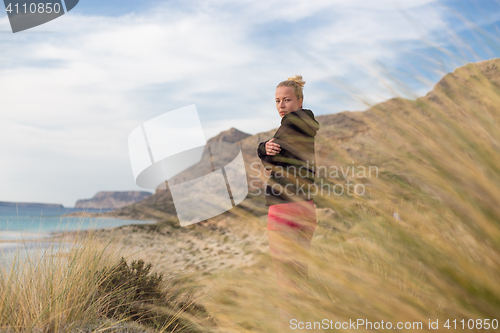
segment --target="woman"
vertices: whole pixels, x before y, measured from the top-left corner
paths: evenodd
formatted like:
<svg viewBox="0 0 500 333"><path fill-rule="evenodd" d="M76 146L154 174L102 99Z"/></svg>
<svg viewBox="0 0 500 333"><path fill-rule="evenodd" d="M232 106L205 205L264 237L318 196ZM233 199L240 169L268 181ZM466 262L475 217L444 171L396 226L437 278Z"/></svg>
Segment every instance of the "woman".
<svg viewBox="0 0 500 333"><path fill-rule="evenodd" d="M277 109L281 117L281 125L276 132L273 138L258 145L258 155L266 169L272 171L266 189L266 205L269 206L267 230L271 255L283 296L292 288L298 288L297 278L308 278L308 265L306 261L299 258L302 250L309 251L312 237L316 226L316 214L311 192L315 193L314 174L315 159L314 144L314 139L320 125L315 119L312 111L302 108L303 100L303 87L305 83L300 75L296 75L278 84L275 94ZM279 310L283 317L283 309Z"/></svg>

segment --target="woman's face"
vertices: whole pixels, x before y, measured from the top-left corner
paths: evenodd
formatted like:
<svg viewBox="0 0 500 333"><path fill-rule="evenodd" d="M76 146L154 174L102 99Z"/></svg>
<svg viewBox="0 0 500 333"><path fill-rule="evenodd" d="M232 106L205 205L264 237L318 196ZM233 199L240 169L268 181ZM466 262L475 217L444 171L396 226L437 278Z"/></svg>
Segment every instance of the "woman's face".
<svg viewBox="0 0 500 333"><path fill-rule="evenodd" d="M281 117L291 112L296 111L302 108L302 97L299 101L297 98L292 87L285 86L281 86L276 89L275 98L276 106L279 113Z"/></svg>

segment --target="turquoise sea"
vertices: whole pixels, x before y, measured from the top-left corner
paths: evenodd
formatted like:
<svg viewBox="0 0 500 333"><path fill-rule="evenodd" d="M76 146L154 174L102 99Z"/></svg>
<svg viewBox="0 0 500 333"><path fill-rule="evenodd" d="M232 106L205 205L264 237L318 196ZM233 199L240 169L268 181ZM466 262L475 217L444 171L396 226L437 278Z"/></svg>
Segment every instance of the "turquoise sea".
<svg viewBox="0 0 500 333"><path fill-rule="evenodd" d="M12 250L19 247L22 243L26 247L34 246L37 239L49 237L55 232L107 228L131 224L137 224L154 223L154 221L106 218L84 217L62 217L62 215L68 214L74 212L88 212L93 213L111 211L102 209L84 209L52 207L32 207L0 206L0 251ZM19 240L24 241L19 244Z"/></svg>

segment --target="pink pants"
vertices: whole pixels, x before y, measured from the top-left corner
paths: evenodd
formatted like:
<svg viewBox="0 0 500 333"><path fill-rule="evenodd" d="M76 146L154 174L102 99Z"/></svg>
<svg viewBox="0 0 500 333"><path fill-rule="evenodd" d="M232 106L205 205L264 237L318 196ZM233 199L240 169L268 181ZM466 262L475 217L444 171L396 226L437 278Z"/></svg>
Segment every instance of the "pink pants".
<svg viewBox="0 0 500 333"><path fill-rule="evenodd" d="M304 228L315 230L316 226L316 213L314 204L312 200L308 201L302 201L273 205L269 206L267 230L282 230L291 228L304 229Z"/></svg>
<svg viewBox="0 0 500 333"><path fill-rule="evenodd" d="M299 256L298 247L310 251L311 242L316 226L316 211L312 200L272 205L269 207L267 227L270 251L274 267L277 275L280 293L284 305L289 301L286 294L293 288L300 289L300 282L308 278L308 263L306 258ZM287 323L290 318L284 313L285 309L283 304L280 308L280 315Z"/></svg>

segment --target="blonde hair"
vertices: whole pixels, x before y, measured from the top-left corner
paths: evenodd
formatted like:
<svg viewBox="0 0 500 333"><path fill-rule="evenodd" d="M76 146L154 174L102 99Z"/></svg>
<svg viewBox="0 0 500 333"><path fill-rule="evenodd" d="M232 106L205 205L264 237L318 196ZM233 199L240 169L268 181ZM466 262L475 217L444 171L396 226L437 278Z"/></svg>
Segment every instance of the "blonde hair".
<svg viewBox="0 0 500 333"><path fill-rule="evenodd" d="M294 88L294 92L298 100L303 99L303 88L306 82L305 80L304 82L301 75L294 75L286 80L279 83L276 88L280 87L281 86L286 86Z"/></svg>

